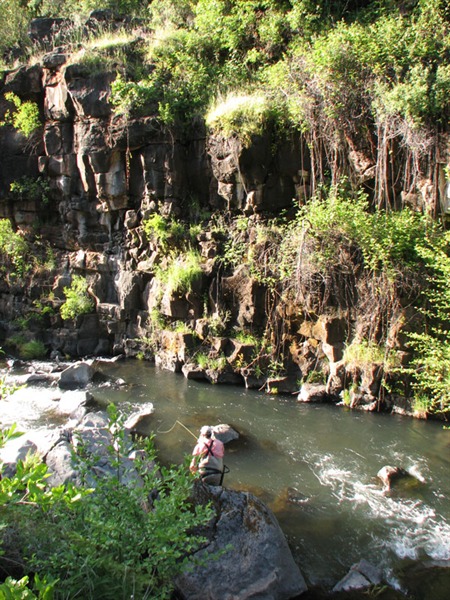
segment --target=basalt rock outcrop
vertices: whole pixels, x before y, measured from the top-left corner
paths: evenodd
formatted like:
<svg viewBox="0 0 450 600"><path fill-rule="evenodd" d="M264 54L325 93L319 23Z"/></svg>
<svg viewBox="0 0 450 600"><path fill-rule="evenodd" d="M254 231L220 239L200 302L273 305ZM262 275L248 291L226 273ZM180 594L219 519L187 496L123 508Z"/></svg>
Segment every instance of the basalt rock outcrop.
<svg viewBox="0 0 450 600"><path fill-rule="evenodd" d="M264 218L287 213L310 198L312 169L308 146L300 133L283 135L269 127L245 144L237 137L210 133L200 118L186 127L165 127L153 113L136 118L115 112L109 98L116 72L90 69L79 59L79 49L68 45L55 46L56 35L64 44L64 21L33 22L30 35L40 37L46 51L39 63L6 72L0 81L0 119L11 107L4 95L11 91L23 102L37 102L43 127L28 139L8 124L0 128L0 219L7 219L33 243L38 264L19 279L10 272L0 283L0 344L8 349L14 336L42 342L48 354L62 358L122 354L156 360L160 366L215 383L229 383L264 389L272 393L296 393L312 372L318 372L324 393L307 396L309 400L340 402L343 392L352 389L346 403L351 407L377 411L383 406L409 415L408 402L385 394L382 384L384 373L377 365L367 368L343 363L343 349L354 333L365 329L348 309L348 293L356 305L364 295L352 274L340 273L335 298L323 298L322 282L305 268L303 279L311 282L311 288L289 299L269 294L267 284L252 273L245 261L233 270L225 268L227 255L239 263L239 244L228 236L234 214L246 218L241 234L262 265L271 249L268 241L258 239L258 226ZM164 242L144 226L152 215L161 215L168 223L178 219L196 225L206 212L210 217L209 225L197 231L190 243L201 257L201 272L189 290L173 287L164 278L173 259L182 268L183 255L176 256L176 235L169 232ZM92 312L63 321L58 311L76 274L88 281L88 293L95 306ZM351 153L352 175L364 183L374 168L364 148L353 141ZM236 330L259 331L273 354L252 343L239 342L231 333ZM10 189L24 177L41 185L41 194ZM392 344L403 351L399 332L392 332ZM87 31L107 15L92 16ZM172 330L181 323L191 331L187 334ZM198 359L200 353L206 357L203 366Z"/></svg>

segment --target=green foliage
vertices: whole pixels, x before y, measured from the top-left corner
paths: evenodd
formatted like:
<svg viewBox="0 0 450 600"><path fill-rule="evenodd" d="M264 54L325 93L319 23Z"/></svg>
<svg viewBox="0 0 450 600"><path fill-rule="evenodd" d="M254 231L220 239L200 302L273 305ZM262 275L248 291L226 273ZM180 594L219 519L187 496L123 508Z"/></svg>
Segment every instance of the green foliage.
<svg viewBox="0 0 450 600"><path fill-rule="evenodd" d="M194 357L195 362L201 369L205 369L209 368L210 360L209 354L204 352L197 352Z"/></svg>
<svg viewBox="0 0 450 600"><path fill-rule="evenodd" d="M19 580L14 579L11 577L7 577L5 581L0 586L0 600L53 600L54 595L53 594L57 581L48 582L45 578L41 581L38 575L35 575L33 588L37 591L37 596L29 587L29 577L25 576Z"/></svg>
<svg viewBox="0 0 450 600"><path fill-rule="evenodd" d="M14 231L10 222L8 219L0 219L0 271L8 272L8 277L15 276L21 278L31 266L27 263L27 256L29 252L29 245L22 235L18 232Z"/></svg>
<svg viewBox="0 0 450 600"><path fill-rule="evenodd" d="M7 58L12 49L23 45L25 41L29 16L29 12L24 7L21 0L3 0L0 3L0 64L3 58Z"/></svg>
<svg viewBox="0 0 450 600"><path fill-rule="evenodd" d="M28 0L27 4L29 8L34 8L36 14L34 16L68 17L81 16L88 16L93 10L111 10L115 16L135 16L146 12L147 3L140 0Z"/></svg>
<svg viewBox="0 0 450 600"><path fill-rule="evenodd" d="M162 599L171 597L173 579L188 566L191 556L205 540L192 532L212 517L210 506L192 506L189 499L192 491L192 481L187 462L179 467L160 468L154 463L155 453L151 441L146 444L146 460L133 463L139 472L139 483L129 484L130 471L122 460L130 450L130 443L123 426L124 419L112 405L109 409L110 417L111 444L108 448L108 459L115 475L102 475L95 466L100 457L83 455L84 449L79 445L78 467L84 484L78 489L70 486L47 489L43 485L46 469L45 465L34 464L27 472L26 485L34 490L32 495L22 492L25 474L19 462L17 476L2 479L0 485L5 494L0 496L4 509L7 502L9 523L17 523L28 569L39 574L45 573L48 580L58 579L55 592L57 598L94 597L106 600L132 596L136 598L158 597Z"/></svg>
<svg viewBox="0 0 450 600"><path fill-rule="evenodd" d="M64 293L66 297L66 301L61 305L60 310L61 317L65 320L70 319L74 319L78 316L92 312L94 310L95 306L94 302L88 292L88 285L87 280L83 277L78 275L74 275L70 287L64 287Z"/></svg>
<svg viewBox="0 0 450 600"><path fill-rule="evenodd" d="M154 242L163 250L167 250L171 246L185 246L189 236L184 225L179 221L172 219L166 219L158 213L153 213L152 215L143 221L143 228L148 238Z"/></svg>
<svg viewBox="0 0 450 600"><path fill-rule="evenodd" d="M425 319L425 329L420 332L413 332L409 334L411 348L415 351L411 367L407 370L413 379L413 387L416 398L429 413L445 413L450 411L450 332L448 322L448 317L450 309L450 233L446 232L440 236L435 236L427 240L428 244L423 244L419 251L426 263L430 273L429 278L429 286L424 293L426 304L420 309Z"/></svg>
<svg viewBox="0 0 450 600"><path fill-rule="evenodd" d="M15 181L10 184L10 190L14 199L21 200L30 200L39 201L46 205L49 201L49 197L50 187L48 181L42 177L35 179L27 176L23 176L19 180Z"/></svg>
<svg viewBox="0 0 450 600"><path fill-rule="evenodd" d="M207 370L215 371L219 372L224 370L228 363L227 359L224 355L212 356L208 354L200 353L195 356L196 362L200 368Z"/></svg>
<svg viewBox="0 0 450 600"><path fill-rule="evenodd" d="M251 142L252 137L261 134L273 116L271 106L267 98L262 95L257 94L253 95L231 95L211 109L206 116L206 124L216 132L221 132L224 136L229 137L235 135L239 137L245 146L249 146Z"/></svg>
<svg viewBox="0 0 450 600"><path fill-rule="evenodd" d="M384 346L379 345L371 341L364 339L360 341L353 340L352 343L345 348L343 359L345 363L362 367L376 364L383 365L385 370L391 370L399 367L398 357L394 351L390 351Z"/></svg>
<svg viewBox="0 0 450 600"><path fill-rule="evenodd" d="M47 354L47 349L44 343L40 340L31 340L24 343L20 346L19 351L21 358L28 360L39 359L45 357Z"/></svg>
<svg viewBox="0 0 450 600"><path fill-rule="evenodd" d="M0 399L4 399L11 395L22 387L15 384L10 384L6 383L5 378L1 377L0 378ZM2 439L3 439L1 435L0 436L0 446L1 448ZM4 351L0 349L0 353L1 355Z"/></svg>
<svg viewBox="0 0 450 600"><path fill-rule="evenodd" d="M159 268L155 276L165 284L169 293L175 293L180 295L185 294L192 290L194 283L200 280L203 272L201 266L201 258L197 251L190 250L172 258L166 269Z"/></svg>
<svg viewBox="0 0 450 600"><path fill-rule="evenodd" d="M428 229L431 225L429 219L407 208L401 211L389 211L377 210L369 212L367 198L361 194L356 197L335 188L324 198L316 198L302 208L299 214L299 225L307 230L308 235L317 242L316 262L324 269L339 261L339 251L343 244L348 247L356 245L361 251L366 269L374 272L382 270L390 276L405 267L416 265L419 258L417 247L425 241Z"/></svg>
<svg viewBox="0 0 450 600"><path fill-rule="evenodd" d="M260 348L262 339L250 332L241 329L235 332L234 338L238 341L243 344L254 345Z"/></svg>
<svg viewBox="0 0 450 600"><path fill-rule="evenodd" d="M41 127L41 122L39 114L39 108L36 102L28 101L22 102L17 95L11 92L5 93L5 99L16 107L12 112L8 110L5 115L5 120L1 125L10 124L26 137L30 137L34 133Z"/></svg>
<svg viewBox="0 0 450 600"><path fill-rule="evenodd" d="M30 340L24 333L20 333L6 339L6 344L16 352L17 352L21 359L27 360L40 359L47 355L47 349L45 345L41 340L33 339ZM16 322L19 327L24 330L28 329L31 321L34 317L32 314L30 317L19 319Z"/></svg>

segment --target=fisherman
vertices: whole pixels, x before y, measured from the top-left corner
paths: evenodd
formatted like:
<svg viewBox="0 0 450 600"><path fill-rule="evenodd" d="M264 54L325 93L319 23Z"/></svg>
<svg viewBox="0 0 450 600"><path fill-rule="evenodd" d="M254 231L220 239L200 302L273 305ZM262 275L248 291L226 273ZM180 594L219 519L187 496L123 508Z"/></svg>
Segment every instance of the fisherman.
<svg viewBox="0 0 450 600"><path fill-rule="evenodd" d="M219 440L215 438L213 430L210 426L203 426L200 431L200 435L193 451L193 457L190 466L190 471L194 473L198 472L204 482L210 485L221 485L224 468L223 464L224 448L224 444Z"/></svg>

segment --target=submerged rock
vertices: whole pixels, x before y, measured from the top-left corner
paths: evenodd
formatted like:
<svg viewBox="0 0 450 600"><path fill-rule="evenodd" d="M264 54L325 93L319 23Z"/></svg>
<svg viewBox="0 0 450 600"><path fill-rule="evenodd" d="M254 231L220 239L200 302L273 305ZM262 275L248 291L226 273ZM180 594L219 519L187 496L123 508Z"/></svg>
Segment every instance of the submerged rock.
<svg viewBox="0 0 450 600"><path fill-rule="evenodd" d="M337 592L366 589L374 585L379 585L383 580L383 578L381 570L367 561L363 559L352 566L347 575L335 585L332 591Z"/></svg>
<svg viewBox="0 0 450 600"><path fill-rule="evenodd" d="M416 477L401 467L387 465L378 471L377 476L382 482L385 491L390 491L395 484L402 480L409 480L409 481L417 484L421 483Z"/></svg>

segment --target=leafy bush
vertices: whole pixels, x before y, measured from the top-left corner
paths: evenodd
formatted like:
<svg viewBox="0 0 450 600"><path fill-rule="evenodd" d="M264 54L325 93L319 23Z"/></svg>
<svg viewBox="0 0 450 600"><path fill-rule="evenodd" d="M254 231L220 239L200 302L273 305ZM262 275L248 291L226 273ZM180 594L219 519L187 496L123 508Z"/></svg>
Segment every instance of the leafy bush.
<svg viewBox="0 0 450 600"><path fill-rule="evenodd" d="M2 124L10 123L16 129L26 137L29 137L42 126L39 114L39 108L36 102L28 101L22 102L19 97L11 92L5 93L5 99L16 107L13 111L8 110L5 115L5 120Z"/></svg>
<svg viewBox="0 0 450 600"><path fill-rule="evenodd" d="M172 246L181 244L183 247L189 240L189 234L187 234L185 226L179 221L172 219L167 219L157 213L153 213L152 215L143 221L143 228L148 238L152 239L162 250L167 250L169 244Z"/></svg>
<svg viewBox="0 0 450 600"><path fill-rule="evenodd" d="M93 300L88 292L88 285L87 280L83 277L78 275L74 275L70 287L64 287L64 293L66 297L66 301L61 305L60 310L61 317L65 320L70 319L74 319L78 316L92 312L95 306Z"/></svg>
<svg viewBox="0 0 450 600"><path fill-rule="evenodd" d="M0 219L0 271L4 271L8 270L8 276L15 276L20 277L24 275L30 266L27 262L27 256L29 252L29 246L27 242L21 234L14 231L10 222L8 219ZM13 271L11 274L9 267L12 267Z"/></svg>
<svg viewBox="0 0 450 600"><path fill-rule="evenodd" d="M362 367L374 364L380 364L387 370L391 370L399 366L398 359L396 353L383 346L377 344L372 341L364 340L359 341L353 340L352 343L345 348L343 359L345 363Z"/></svg>
<svg viewBox="0 0 450 600"><path fill-rule="evenodd" d="M416 397L428 413L445 413L450 411L450 333L448 325L448 318L450 307L450 235L448 231L439 236L435 235L426 239L427 243L420 246L419 251L429 270L429 286L423 293L425 303L420 309L424 319L424 327L421 331L409 333L410 345L414 352L411 368L407 369L413 380L413 387Z"/></svg>
<svg viewBox="0 0 450 600"><path fill-rule="evenodd" d="M339 260L339 251L343 244L349 246L356 245L362 253L365 268L371 271L384 271L389 275L393 275L403 267L416 265L419 257L417 248L426 238L428 228L432 226L429 219L407 208L401 211L393 211L375 210L370 213L367 197L361 193L357 197L335 188L324 198L317 197L301 209L298 217L299 225L307 230L309 236L317 241L316 263L326 268Z"/></svg>
<svg viewBox="0 0 450 600"><path fill-rule="evenodd" d="M40 201L44 204L48 204L50 188L48 181L42 177L35 178L24 176L10 184L10 190L14 199L23 200L33 200Z"/></svg>
<svg viewBox="0 0 450 600"><path fill-rule="evenodd" d="M48 582L45 578L42 582L37 574L34 576L33 592L29 586L29 577L25 576L18 580L8 576L5 581L0 586L0 598L7 600L53 600L53 594L57 581Z"/></svg>
<svg viewBox="0 0 450 600"><path fill-rule="evenodd" d="M40 340L31 340L26 337L24 333L20 333L7 338L5 344L16 352L17 352L20 358L27 360L39 359L45 357L47 353L46 345ZM24 319L23 323L18 323L24 330L28 325L30 319Z"/></svg>
<svg viewBox="0 0 450 600"><path fill-rule="evenodd" d="M29 15L28 11L20 0L3 0L0 4L0 62L4 58L9 59L9 55L13 48L23 45L25 41Z"/></svg>
<svg viewBox="0 0 450 600"><path fill-rule="evenodd" d="M42 578L41 589L53 583L58 598L100 598L107 600L125 597L145 598L156 597L163 599L171 597L174 578L187 567L192 555L205 540L193 532L212 517L210 506L191 506L192 481L187 462L179 467L161 468L154 462L155 454L151 441L146 444L147 460L134 463L140 475L140 485L125 484L129 475L121 459L130 452L130 440L125 436L122 417L112 405L109 409L112 441L108 449L110 463L116 475L103 475L95 467L99 456L83 457L83 450L79 444L78 466L84 483L78 487L69 484L48 489L45 485L47 466L35 460L18 461L16 475L0 479L0 500L4 525L14 525L25 559L26 574L35 572ZM51 600L50 590L47 595L37 596L43 600ZM24 593L13 598L35 598ZM15 432L10 431L1 435L3 440Z"/></svg>

